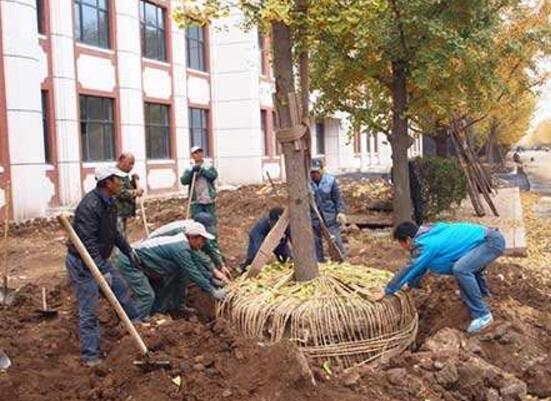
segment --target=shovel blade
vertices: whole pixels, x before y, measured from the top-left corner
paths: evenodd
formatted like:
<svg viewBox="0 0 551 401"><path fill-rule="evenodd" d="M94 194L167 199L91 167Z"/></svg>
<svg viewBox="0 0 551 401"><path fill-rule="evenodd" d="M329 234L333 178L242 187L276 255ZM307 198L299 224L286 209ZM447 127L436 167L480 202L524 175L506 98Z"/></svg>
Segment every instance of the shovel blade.
<svg viewBox="0 0 551 401"><path fill-rule="evenodd" d="M8 306L12 304L15 298L15 290L7 288L0 288L0 304Z"/></svg>
<svg viewBox="0 0 551 401"><path fill-rule="evenodd" d="M10 359L6 353L2 350L0 348L0 371L7 371L7 370L11 365L12 363Z"/></svg>

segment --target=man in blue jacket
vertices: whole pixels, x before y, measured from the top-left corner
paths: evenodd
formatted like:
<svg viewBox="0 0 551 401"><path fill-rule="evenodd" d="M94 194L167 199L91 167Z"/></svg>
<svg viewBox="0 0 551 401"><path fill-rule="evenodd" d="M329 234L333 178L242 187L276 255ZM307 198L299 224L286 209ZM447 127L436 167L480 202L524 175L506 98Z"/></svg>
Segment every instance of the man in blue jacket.
<svg viewBox="0 0 551 401"><path fill-rule="evenodd" d="M252 263L266 237L283 213L283 209L280 207L274 207L269 211L268 215L262 217L253 227L249 233L249 240L246 258L240 267L241 272L244 272L245 268ZM276 258L280 262L285 262L291 258L291 252L288 245L290 234L289 228L287 229L283 237L278 245L273 252Z"/></svg>
<svg viewBox="0 0 551 401"><path fill-rule="evenodd" d="M321 161L314 159L312 161L310 174L311 178L310 183L310 190L313 195L317 207L326 226L334 238L336 244L344 256L345 251L341 236L341 225L346 224L345 207L344 201L342 195L335 177L329 174L323 173ZM324 262L323 249L323 245L321 231L321 223L316 213L312 213L312 221L315 240L316 254L318 262Z"/></svg>
<svg viewBox="0 0 551 401"><path fill-rule="evenodd" d="M465 223L439 223L420 227L410 222L404 222L397 226L394 232L394 239L398 241L403 248L411 252L412 260L407 266L398 271L386 287L385 294L391 295L402 289L406 290L418 287L424 274L429 271L439 274L453 275L460 289L462 299L470 311L472 320L467 330L470 333L478 332L490 325L493 321L493 317L484 299L490 295L485 280L485 268L503 254L505 247L505 241L503 236L498 230L475 224Z"/></svg>

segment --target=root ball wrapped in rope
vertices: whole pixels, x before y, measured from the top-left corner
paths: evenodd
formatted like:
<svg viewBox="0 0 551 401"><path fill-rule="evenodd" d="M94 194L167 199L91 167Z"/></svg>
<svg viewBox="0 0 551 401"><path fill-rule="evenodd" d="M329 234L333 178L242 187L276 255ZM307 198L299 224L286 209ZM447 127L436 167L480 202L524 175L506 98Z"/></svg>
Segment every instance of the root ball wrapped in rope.
<svg viewBox="0 0 551 401"><path fill-rule="evenodd" d="M287 264L273 264L265 267L259 276L253 279L238 278L229 288L226 300L218 307L217 315L227 320L241 335L254 338L268 344L289 340L296 344L313 364L329 363L347 368L356 364L367 363L382 356L401 352L414 342L419 318L409 294L401 293L378 302L372 300L372 295L389 281L391 273L381 270L347 264L326 264L320 265L320 277L308 282L294 282L292 266Z"/></svg>

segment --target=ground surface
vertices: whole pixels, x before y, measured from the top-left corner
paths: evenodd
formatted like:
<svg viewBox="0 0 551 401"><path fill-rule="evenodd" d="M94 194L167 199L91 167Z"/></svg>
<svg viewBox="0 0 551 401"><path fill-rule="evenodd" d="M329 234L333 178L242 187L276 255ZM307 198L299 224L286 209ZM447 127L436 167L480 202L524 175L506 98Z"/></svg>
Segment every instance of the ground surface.
<svg viewBox="0 0 551 401"><path fill-rule="evenodd" d="M490 300L496 319L494 326L483 334L467 337L463 332L469 319L451 278L429 277L414 297L421 317L416 347L402 355L374 366L366 366L328 376L318 366L311 367L318 385L313 385L296 352L287 344L275 347L263 347L250 340L239 338L222 322L208 324L203 321L159 317L147 327L140 327L146 342L158 356L172 361L171 371L142 372L131 364L137 357L134 346L104 301L101 306L102 348L108 358L101 368L87 369L79 365L77 319L73 297L67 281L63 263L65 237L55 222L37 222L15 228L9 243L9 263L13 286L21 287L14 306L0 312L0 347L10 355L14 363L8 372L0 375L1 400L344 400L515 400L527 396L532 399L551 397L551 254L546 251L550 221L534 215L532 209L538 200L537 196L527 193L523 198L529 253L526 259L503 259L489 268L489 279L493 296ZM232 266L238 264L245 252L247 230L264 211L282 199L282 189L274 197L268 188L249 186L235 191L221 192L219 200L219 230L222 247ZM352 263L393 270L406 263L406 255L390 240L386 231L351 231L345 236ZM186 204L182 198L148 203L148 216L153 227L182 217ZM34 311L39 307L41 286L47 287L50 304L61 312L55 320L43 320ZM347 200L355 211L363 211L372 200L352 185L344 185ZM138 239L144 232L137 220L131 224L131 239ZM200 295L193 300L208 311L210 302Z"/></svg>

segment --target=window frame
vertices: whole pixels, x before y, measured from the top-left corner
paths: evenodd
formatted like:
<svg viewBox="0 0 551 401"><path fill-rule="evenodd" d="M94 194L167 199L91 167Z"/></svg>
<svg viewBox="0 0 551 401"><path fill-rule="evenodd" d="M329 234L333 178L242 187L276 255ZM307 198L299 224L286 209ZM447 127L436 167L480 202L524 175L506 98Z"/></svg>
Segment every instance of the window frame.
<svg viewBox="0 0 551 401"><path fill-rule="evenodd" d="M325 155L325 150L326 152L325 145L325 121L316 121L315 125L316 143L316 154L321 155ZM323 127L320 134L319 127ZM320 142L320 138L321 136L322 140Z"/></svg>
<svg viewBox="0 0 551 401"><path fill-rule="evenodd" d="M270 135L268 116L268 110L264 109L260 109L260 125L262 141L262 148L263 152L262 153L263 157L267 157L271 156Z"/></svg>
<svg viewBox="0 0 551 401"><path fill-rule="evenodd" d="M44 164L53 164L53 151L51 138L50 125L51 118L50 95L50 91L46 89L41 89L41 98L42 116L43 130L44 152Z"/></svg>
<svg viewBox="0 0 551 401"><path fill-rule="evenodd" d="M116 133L116 118L115 111L116 109L115 98L81 93L79 96L79 127L81 146L82 161L86 163L106 162L115 161L117 152ZM101 159L94 159L90 158L89 137L88 139L89 132L88 125L91 124L100 125L102 126L103 154ZM101 105L102 113L104 114L103 119L88 119L88 99L97 99L101 100ZM111 127L111 138L110 138L112 153L111 157L105 157L105 142L106 128ZM106 105L108 101L110 103L111 113L111 120L105 119ZM86 113L83 113L82 107L82 101L85 100L85 105ZM83 132L83 125L87 127L85 129L86 133ZM86 116L83 118L83 114Z"/></svg>
<svg viewBox="0 0 551 401"><path fill-rule="evenodd" d="M75 40L82 44L108 50L112 49L111 26L111 12L112 14L111 5L112 5L111 0L105 0L105 8L102 8L99 4L101 0L95 0L96 4L95 6L84 2L87 0L73 0L74 14L74 22ZM88 40L88 42L84 36L84 28L83 23L85 7L91 8L95 10L96 22L96 27L97 42L95 42ZM102 30L100 28L100 13L105 13L104 17L105 25L104 30L105 38L100 37L100 33ZM101 40L106 40L104 45Z"/></svg>
<svg viewBox="0 0 551 401"><path fill-rule="evenodd" d="M46 0L36 0L35 4L36 6L37 29L38 34L41 35L45 35L47 34L45 17Z"/></svg>
<svg viewBox="0 0 551 401"><path fill-rule="evenodd" d="M172 127L171 122L171 104L146 101L144 101L144 123L146 146L146 160L171 160L173 156L172 149L171 131ZM153 128L161 128L165 130L167 151L163 157L154 157L150 154L151 150L150 141L151 143L150 130ZM150 117L151 108L156 106L166 110L166 124L160 123L153 123L147 119Z"/></svg>
<svg viewBox="0 0 551 401"><path fill-rule="evenodd" d="M144 0L139 0L139 14L140 30L141 52L141 57L147 59L165 63L169 62L168 35L168 27L167 8L155 2ZM155 29L156 44L155 55L148 55L148 50L146 38L146 27L150 26ZM146 9L147 5L154 7L156 9L155 14L155 25L148 23L146 17L147 16ZM159 39L162 38L162 55L159 49ZM159 27L159 21L162 20L162 27ZM161 17L159 20L159 9L161 12ZM162 35L158 34L162 31Z"/></svg>
<svg viewBox="0 0 551 401"><path fill-rule="evenodd" d="M188 116L189 134L189 138L190 148L197 145L202 147L206 156L211 158L210 140L211 142L210 133L211 126L210 117L210 108L202 107L194 105L190 105L188 108ZM198 128L193 125L193 111L201 111L205 116L201 118L201 122L205 121L205 126L198 127ZM205 143L200 143L198 144L194 142L194 130L199 129L203 131L201 136Z"/></svg>

